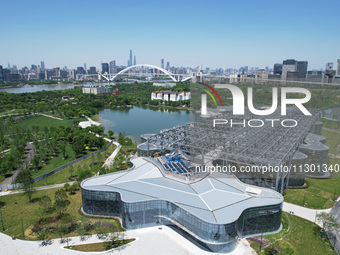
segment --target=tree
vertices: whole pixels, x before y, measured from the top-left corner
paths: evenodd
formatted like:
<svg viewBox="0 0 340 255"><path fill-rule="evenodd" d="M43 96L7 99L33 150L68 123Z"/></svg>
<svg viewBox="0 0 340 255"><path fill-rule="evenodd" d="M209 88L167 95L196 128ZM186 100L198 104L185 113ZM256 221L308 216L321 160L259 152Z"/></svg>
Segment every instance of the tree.
<svg viewBox="0 0 340 255"><path fill-rule="evenodd" d="M281 253L282 250L279 244L270 244L269 246L264 249L264 254L267 255L275 255Z"/></svg>
<svg viewBox="0 0 340 255"><path fill-rule="evenodd" d="M340 229L340 224L338 223L337 222L336 218L330 213L322 212L317 215L317 220L320 221L321 221L322 225L321 237L323 238L323 234L327 231Z"/></svg>
<svg viewBox="0 0 340 255"><path fill-rule="evenodd" d="M86 222L82 222L78 224L77 227L77 234L81 237L79 238L83 241L85 238L86 232L87 234L87 229L88 223Z"/></svg>
<svg viewBox="0 0 340 255"><path fill-rule="evenodd" d="M37 170L41 168L41 157L37 154L35 154L32 161L33 167Z"/></svg>
<svg viewBox="0 0 340 255"><path fill-rule="evenodd" d="M108 134L110 137L111 139L114 135L114 132L112 130L108 130Z"/></svg>
<svg viewBox="0 0 340 255"><path fill-rule="evenodd" d="M85 179L90 177L92 176L92 172L88 169L84 169L80 171L79 172L77 178L77 182L80 183Z"/></svg>
<svg viewBox="0 0 340 255"><path fill-rule="evenodd" d="M32 202L32 196L34 192L34 189L32 185L32 175L30 171L28 170L23 170L18 174L17 179L18 182L23 183L23 188L25 192L25 195L27 195L29 199L29 202Z"/></svg>
<svg viewBox="0 0 340 255"><path fill-rule="evenodd" d="M66 159L66 148L67 142L65 138L63 138L60 142L60 148L63 155L63 158Z"/></svg>
<svg viewBox="0 0 340 255"><path fill-rule="evenodd" d="M75 136L75 141L72 146L73 149L76 155L76 157L82 156L84 152L85 149L84 146L85 143L83 138L78 136L76 138Z"/></svg>
<svg viewBox="0 0 340 255"><path fill-rule="evenodd" d="M45 195L43 196L42 196L39 202L40 207L43 208L43 209L45 213L49 210L52 205L52 202L49 196Z"/></svg>
<svg viewBox="0 0 340 255"><path fill-rule="evenodd" d="M43 229L37 233L38 240L41 240L42 242L43 247L45 245L46 245L45 239L46 240L48 236L48 233L46 229L45 228Z"/></svg>
<svg viewBox="0 0 340 255"><path fill-rule="evenodd" d="M62 244L65 240L64 241L64 236L65 236L67 232L67 228L66 225L60 224L60 223L56 225L54 229L54 231L61 240L60 241Z"/></svg>
<svg viewBox="0 0 340 255"><path fill-rule="evenodd" d="M62 215L65 210L66 212L67 207L70 203L70 201L66 198L68 198L67 195L66 191L64 189L60 189L55 192L55 199L54 206L57 211L58 211L60 217Z"/></svg>

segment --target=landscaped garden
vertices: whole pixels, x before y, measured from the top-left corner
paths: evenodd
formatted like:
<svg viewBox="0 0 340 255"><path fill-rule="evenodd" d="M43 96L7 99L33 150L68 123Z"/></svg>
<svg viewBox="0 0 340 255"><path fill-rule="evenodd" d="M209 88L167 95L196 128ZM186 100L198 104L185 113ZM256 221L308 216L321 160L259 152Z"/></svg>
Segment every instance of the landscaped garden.
<svg viewBox="0 0 340 255"><path fill-rule="evenodd" d="M274 254L297 255L309 255L313 254L332 255L337 255L326 235L321 236L321 229L318 225L296 216L283 212L282 219L282 229L279 233L270 235L260 236L247 239L251 243L251 247L259 254Z"/></svg>

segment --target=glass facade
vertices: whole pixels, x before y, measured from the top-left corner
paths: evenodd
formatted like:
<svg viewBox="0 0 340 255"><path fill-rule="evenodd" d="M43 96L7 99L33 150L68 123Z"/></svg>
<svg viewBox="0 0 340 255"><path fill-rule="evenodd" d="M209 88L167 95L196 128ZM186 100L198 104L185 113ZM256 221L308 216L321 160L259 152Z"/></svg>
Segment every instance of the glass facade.
<svg viewBox="0 0 340 255"><path fill-rule="evenodd" d="M237 221L229 224L214 224L206 222L178 206L168 201L160 200L143 201L132 203L127 203L121 200L121 196L118 192L98 191L93 191L82 188L82 193L83 211L87 214L91 215L112 216L121 218L123 227L127 229L135 229L160 225L169 225L180 229L189 235L193 239L202 244L210 251L219 252L227 251L235 245L237 237L260 234L279 230L281 222L282 204L277 205L251 208L246 209L241 215Z"/></svg>

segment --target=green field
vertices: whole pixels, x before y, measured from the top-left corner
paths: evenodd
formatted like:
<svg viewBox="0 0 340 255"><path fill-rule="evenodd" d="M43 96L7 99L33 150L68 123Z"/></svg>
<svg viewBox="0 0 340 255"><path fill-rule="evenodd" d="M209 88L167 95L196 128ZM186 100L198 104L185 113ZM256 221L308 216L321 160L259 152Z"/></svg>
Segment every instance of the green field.
<svg viewBox="0 0 340 255"><path fill-rule="evenodd" d="M75 160L75 154L70 144L67 144L66 149L66 155L68 156L64 161L62 153L59 153L56 157L49 159L46 165L43 165L41 169L31 171L33 179L34 178L41 175L42 175L51 171L74 160Z"/></svg>
<svg viewBox="0 0 340 255"><path fill-rule="evenodd" d="M332 172L332 178L326 179L307 179L310 183L310 187L303 189L287 189L284 197L285 201L291 203L298 205L303 206L314 209L324 209L332 207L335 203L335 199L340 195L340 172ZM335 132L323 129L322 134L326 139L325 143L329 148L330 153L340 155L337 149L337 147L340 142L340 133ZM340 159L333 158L329 158L328 167L336 168L340 169Z"/></svg>
<svg viewBox="0 0 340 255"><path fill-rule="evenodd" d="M74 178L71 178L69 169L71 168L69 167L64 169L57 173L43 179L34 183L33 186L36 187L50 185L69 182L74 180ZM105 151L96 155L81 161L73 165L74 174L78 173L76 172L86 167L88 167L91 163L95 162L102 161L107 157L115 150L116 146L117 145L111 144L111 146Z"/></svg>
<svg viewBox="0 0 340 255"><path fill-rule="evenodd" d="M340 133L327 130L323 129L322 132L322 136L326 138L326 142L325 143L329 148L329 152L336 155L340 155L340 153L337 148L340 143Z"/></svg>
<svg viewBox="0 0 340 255"><path fill-rule="evenodd" d="M39 126L56 127L60 126L73 127L74 121L86 121L86 119L84 118L67 119L63 120L59 120L52 118L38 115L27 119L22 120L16 123L15 125L22 127L30 128L34 126Z"/></svg>
<svg viewBox="0 0 340 255"><path fill-rule="evenodd" d="M321 118L321 122L323 123L323 127L329 128L331 129L340 130L340 121L338 121L327 119Z"/></svg>
<svg viewBox="0 0 340 255"><path fill-rule="evenodd" d="M260 252L260 244L249 239L251 243L252 249L253 247L258 254L264 254L264 248L271 244L278 244L281 250L280 254L291 255L308 255L315 254L330 255L332 254L337 255L333 248L328 239L324 240L320 238L320 227L311 222L296 216L283 212L282 218L282 222L283 228L280 233L269 235L265 235L262 240L266 243L261 248Z"/></svg>

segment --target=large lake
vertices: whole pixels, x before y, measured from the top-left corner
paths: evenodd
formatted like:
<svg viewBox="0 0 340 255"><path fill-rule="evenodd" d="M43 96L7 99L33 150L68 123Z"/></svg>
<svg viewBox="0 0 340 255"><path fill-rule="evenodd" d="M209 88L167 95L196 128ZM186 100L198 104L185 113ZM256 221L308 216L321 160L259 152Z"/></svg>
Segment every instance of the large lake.
<svg viewBox="0 0 340 255"><path fill-rule="evenodd" d="M190 122L191 112L189 111L170 110L162 108L144 107L135 107L131 108L105 109L99 112L100 116L100 121L105 128L105 131L112 130L114 131L117 137L119 132L125 132L125 135L130 137L139 144L140 142L140 135L147 133L159 133L160 130L173 127L178 125L182 125L186 124Z"/></svg>

